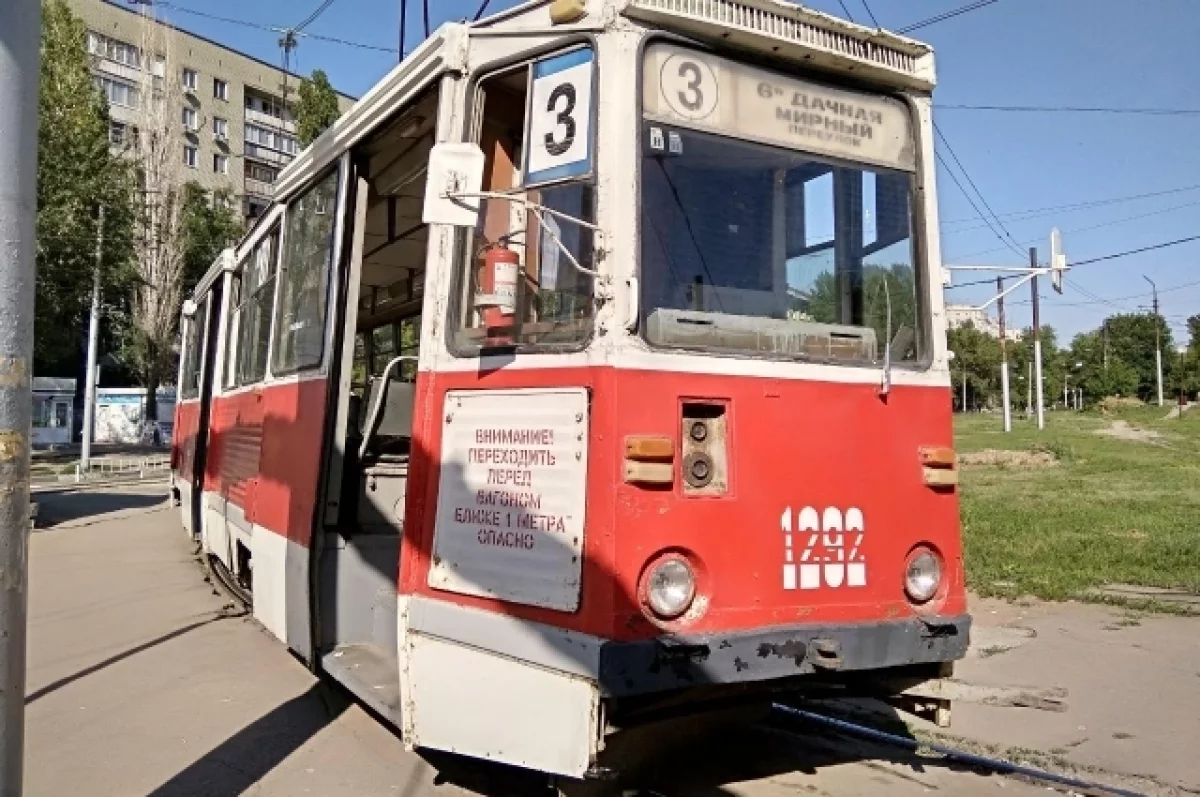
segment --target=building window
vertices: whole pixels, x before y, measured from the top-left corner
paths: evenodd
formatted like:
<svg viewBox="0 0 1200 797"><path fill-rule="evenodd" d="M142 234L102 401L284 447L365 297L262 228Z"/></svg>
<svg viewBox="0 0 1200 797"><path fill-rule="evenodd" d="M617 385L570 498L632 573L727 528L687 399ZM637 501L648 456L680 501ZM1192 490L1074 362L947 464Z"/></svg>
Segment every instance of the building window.
<svg viewBox="0 0 1200 797"><path fill-rule="evenodd" d="M185 106L182 110L182 123L189 131L193 131L197 129L197 114L195 109Z"/></svg>
<svg viewBox="0 0 1200 797"><path fill-rule="evenodd" d="M213 87L213 93L215 98L222 100L228 100L228 83L225 81L218 78L214 78Z"/></svg>
<svg viewBox="0 0 1200 797"><path fill-rule="evenodd" d="M139 49L132 45L115 39L111 39L98 33L88 32L88 49L93 55L113 61L135 69L141 69L141 59Z"/></svg>
<svg viewBox="0 0 1200 797"><path fill-rule="evenodd" d="M116 146L124 146L128 140L128 127L126 124L114 121L110 121L110 128L109 132L110 144Z"/></svg>
<svg viewBox="0 0 1200 797"><path fill-rule="evenodd" d="M219 117L213 117L213 131L214 137L224 140L228 138L228 124L227 120Z"/></svg>
<svg viewBox="0 0 1200 797"><path fill-rule="evenodd" d="M214 154L213 159L213 169L215 173L222 174L228 174L228 156L220 154Z"/></svg>
<svg viewBox="0 0 1200 797"><path fill-rule="evenodd" d="M198 160L198 148L191 146L184 146L184 164L190 168L197 168Z"/></svg>
<svg viewBox="0 0 1200 797"><path fill-rule="evenodd" d="M104 93L110 105L115 105L132 108L137 107L138 91L136 87L128 83L100 75L95 75L93 78L95 86Z"/></svg>
<svg viewBox="0 0 1200 797"><path fill-rule="evenodd" d="M194 70L185 67L182 71L182 76L181 81L184 88L193 91L197 88L198 77L198 73Z"/></svg>

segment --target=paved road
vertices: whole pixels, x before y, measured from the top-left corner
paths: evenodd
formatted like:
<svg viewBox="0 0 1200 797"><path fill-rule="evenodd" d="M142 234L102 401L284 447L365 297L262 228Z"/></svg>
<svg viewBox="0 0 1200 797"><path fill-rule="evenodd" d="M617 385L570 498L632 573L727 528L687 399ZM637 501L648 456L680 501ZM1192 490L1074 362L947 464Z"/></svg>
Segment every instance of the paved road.
<svg viewBox="0 0 1200 797"><path fill-rule="evenodd" d="M226 616L226 599L205 584L174 511L157 504L161 487L109 492L65 494L51 498L47 510L55 525L34 534L31 546L30 652L27 709L27 794L33 797L152 795L158 797L247 794L262 797L305 795L545 795L542 780L518 771L441 756L407 753L395 736L337 690L323 685L250 619ZM660 795L773 797L787 795L1045 795L1046 788L962 771L888 750L815 735L805 740L764 729L741 729L656 760L645 776Z"/></svg>

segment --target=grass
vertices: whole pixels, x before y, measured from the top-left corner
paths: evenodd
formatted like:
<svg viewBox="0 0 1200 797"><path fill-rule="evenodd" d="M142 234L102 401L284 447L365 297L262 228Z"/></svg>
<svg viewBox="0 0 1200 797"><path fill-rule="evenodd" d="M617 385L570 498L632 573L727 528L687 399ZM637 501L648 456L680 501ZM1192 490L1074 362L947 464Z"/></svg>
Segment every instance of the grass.
<svg viewBox="0 0 1200 797"><path fill-rule="evenodd" d="M963 466L961 475L962 519L969 586L979 594L1012 597L1030 595L1053 600L1085 598L1088 588L1117 583L1200 591L1200 409L1175 420L1165 420L1166 407L1135 407L1113 414L1048 412L1046 430L1039 432L1033 422L1014 416L1013 433L1004 434L998 414L956 417L956 441L960 454L989 449L1052 452L1059 461L1051 467L1029 468L1013 465ZM1135 442L1095 433L1122 419L1138 429L1157 431L1162 437L1152 442Z"/></svg>

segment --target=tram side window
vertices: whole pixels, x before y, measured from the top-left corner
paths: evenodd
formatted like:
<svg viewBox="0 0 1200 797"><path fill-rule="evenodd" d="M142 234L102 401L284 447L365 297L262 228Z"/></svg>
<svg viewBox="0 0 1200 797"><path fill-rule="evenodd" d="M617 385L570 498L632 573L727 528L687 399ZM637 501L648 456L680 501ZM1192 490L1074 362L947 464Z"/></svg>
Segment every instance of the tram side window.
<svg viewBox="0 0 1200 797"><path fill-rule="evenodd" d="M181 393L182 398L189 399L198 397L202 375L204 332L206 322L208 301L207 297L200 302L194 315L185 321L185 355Z"/></svg>
<svg viewBox="0 0 1200 797"><path fill-rule="evenodd" d="M564 218L544 213L548 230L521 206L504 200L483 200L479 223L462 248L465 254L459 277L461 295L453 348L467 357L491 346L546 347L576 347L591 337L594 306L592 277L578 272L555 238L585 270L594 268L594 242L591 230ZM580 48L486 78L479 84L483 113L477 121L477 139L486 156L483 191L507 192L524 187L524 197L549 209L592 223L595 215L594 149L595 109L593 101L594 60L591 49ZM489 250L504 248L515 254L517 265L489 263Z"/></svg>
<svg viewBox="0 0 1200 797"><path fill-rule="evenodd" d="M262 380L266 373L270 326L275 296L276 271L275 267L279 233L278 228L264 238L255 248L235 277L231 298L232 316L229 328L229 356L226 386L252 384Z"/></svg>
<svg viewBox="0 0 1200 797"><path fill-rule="evenodd" d="M280 272L280 297L274 344L273 373L288 373L318 366L323 356L330 267L337 209L338 172L336 168L287 208L283 257Z"/></svg>

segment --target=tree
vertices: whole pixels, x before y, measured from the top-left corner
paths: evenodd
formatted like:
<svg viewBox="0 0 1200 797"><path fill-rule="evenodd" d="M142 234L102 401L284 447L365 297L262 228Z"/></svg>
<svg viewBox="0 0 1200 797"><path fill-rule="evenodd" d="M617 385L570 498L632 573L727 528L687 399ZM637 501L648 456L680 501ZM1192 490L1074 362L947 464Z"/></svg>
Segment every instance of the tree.
<svg viewBox="0 0 1200 797"><path fill-rule="evenodd" d="M1074 372L1074 382L1083 389L1085 402L1092 405L1109 396L1124 397L1137 396L1139 380L1137 369L1109 351L1106 355L1104 333L1099 330L1076 335L1067 356L1073 365L1081 364Z"/></svg>
<svg viewBox="0 0 1200 797"><path fill-rule="evenodd" d="M961 410L998 405L1000 401L1000 379L999 375L1000 353L999 340L975 328L971 323L948 330L948 347L955 355L950 365L952 382L954 386L954 400ZM963 406L963 382L966 382L966 405Z"/></svg>
<svg viewBox="0 0 1200 797"><path fill-rule="evenodd" d="M1174 347L1171 330L1162 317L1145 314L1123 314L1108 317L1104 323L1110 360L1116 357L1134 368L1138 376L1137 395L1144 400L1156 395L1157 387L1155 352L1156 345L1161 346L1163 357L1164 385L1170 384L1174 361L1172 354Z"/></svg>
<svg viewBox="0 0 1200 797"><path fill-rule="evenodd" d="M339 118L340 112L337 96L323 70L318 69L313 71L311 80L303 80L298 90L298 101L295 107L297 132L301 145L306 147Z"/></svg>
<svg viewBox="0 0 1200 797"><path fill-rule="evenodd" d="M206 272L224 249L236 243L244 231L243 219L232 207L233 198L228 191L219 191L211 194L196 182L189 182L184 186L183 195L184 270L182 288L184 295L190 294L195 285Z"/></svg>
<svg viewBox="0 0 1200 797"><path fill-rule="evenodd" d="M157 389L174 370L176 336L182 297L187 240L184 225L185 190L180 179L185 155L178 142L179 107L187 101L179 83L180 69L173 59L168 38L152 16L144 9L140 50L146 63L136 93L136 122L139 132L126 150L137 171L144 199L140 203L142 230L136 241L136 281L130 301L131 326L126 353L146 391L147 420L157 421Z"/></svg>
<svg viewBox="0 0 1200 797"><path fill-rule="evenodd" d="M101 255L102 284L110 288L127 286L135 231L134 174L127 163L110 152L110 131L106 102L91 78L85 27L62 0L53 0L44 6L41 44L38 149L36 280L36 306L35 371L44 374L73 374L78 363L90 301L97 252L97 207L104 206L104 237ZM109 290L104 296L106 301L118 300L120 295Z"/></svg>

